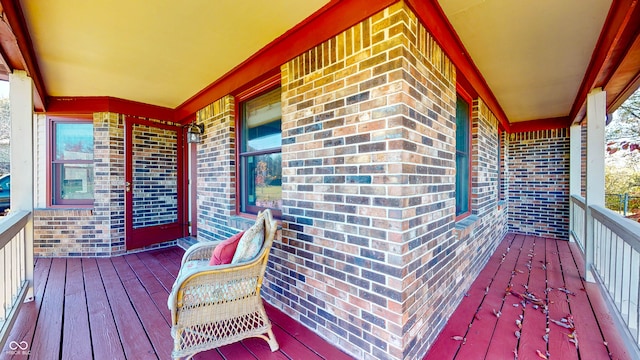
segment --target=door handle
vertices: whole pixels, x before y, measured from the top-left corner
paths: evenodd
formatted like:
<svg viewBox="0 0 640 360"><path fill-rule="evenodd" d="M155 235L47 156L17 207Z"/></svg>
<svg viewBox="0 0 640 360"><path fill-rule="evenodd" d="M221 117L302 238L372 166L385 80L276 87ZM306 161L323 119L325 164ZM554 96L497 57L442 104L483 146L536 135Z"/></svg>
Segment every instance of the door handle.
<svg viewBox="0 0 640 360"><path fill-rule="evenodd" d="M130 192L131 190L131 183L128 181L126 181L125 184L126 192Z"/></svg>

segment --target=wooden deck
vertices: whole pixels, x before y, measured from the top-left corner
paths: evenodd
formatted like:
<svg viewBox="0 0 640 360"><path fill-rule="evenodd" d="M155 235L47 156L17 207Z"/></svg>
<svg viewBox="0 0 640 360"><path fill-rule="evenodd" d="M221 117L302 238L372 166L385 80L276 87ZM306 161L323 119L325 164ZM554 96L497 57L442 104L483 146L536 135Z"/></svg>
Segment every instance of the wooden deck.
<svg viewBox="0 0 640 360"><path fill-rule="evenodd" d="M170 335L170 322L171 316L166 304L169 292L178 272L183 250L176 247L109 258L38 258L35 267L35 301L24 305L1 354L0 359L110 359L170 359L173 341ZM351 358L281 312L266 303L266 310L272 322L275 335L280 345L280 351L271 353L266 342L258 339L250 339L196 355L193 359L279 359L330 360Z"/></svg>
<svg viewBox="0 0 640 360"><path fill-rule="evenodd" d="M426 356L424 360L469 359L567 359L629 359L596 286L582 281L582 259L574 245L567 242L526 236L507 235L483 270ZM175 247L110 258L73 258L37 259L35 269L36 285L34 302L25 304L2 352L1 359L170 359L172 340L170 336L170 313L166 306L167 296L177 274L183 250ZM272 306L265 304L281 349L272 354L265 341L252 339L199 354L194 359L275 359L330 360L351 358Z"/></svg>
<svg viewBox="0 0 640 360"><path fill-rule="evenodd" d="M534 237L508 234L480 274L424 359L428 360L517 359L560 359L564 360L619 359L631 359L623 345L596 284L584 282L584 264L578 248L574 243Z"/></svg>

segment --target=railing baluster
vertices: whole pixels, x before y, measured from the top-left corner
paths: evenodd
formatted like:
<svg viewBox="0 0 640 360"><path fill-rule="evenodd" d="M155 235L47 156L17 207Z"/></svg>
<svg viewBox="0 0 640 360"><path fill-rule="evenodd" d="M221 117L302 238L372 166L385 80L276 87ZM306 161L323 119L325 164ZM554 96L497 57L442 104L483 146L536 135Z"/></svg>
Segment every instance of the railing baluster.
<svg viewBox="0 0 640 360"><path fill-rule="evenodd" d="M6 294L8 293L7 288L6 273L4 248L0 248L0 270L2 270L2 283L1 287L2 292L0 295L1 306L0 313L0 321L5 321L6 317L7 307Z"/></svg>
<svg viewBox="0 0 640 360"><path fill-rule="evenodd" d="M637 342L638 330L639 326L638 321L638 299L640 296L639 290L640 272L640 255L636 250L631 250L630 268L629 291L629 328L636 330L631 332Z"/></svg>
<svg viewBox="0 0 640 360"><path fill-rule="evenodd" d="M594 262L588 270L595 274L595 278L601 287L603 293L612 310L613 317L620 328L625 335L624 340L628 348L636 357L640 358L640 224L624 218L618 214L601 206L591 205L588 213L591 214L594 233ZM570 201L575 204L579 204L579 198L572 196Z"/></svg>
<svg viewBox="0 0 640 360"><path fill-rule="evenodd" d="M621 296L622 312L625 316L628 325L631 326L630 317L630 286L628 286L629 279L627 279L628 275L624 270L625 269L630 268L630 253L631 249L630 246L622 241L620 241L622 245L622 249L621 280Z"/></svg>

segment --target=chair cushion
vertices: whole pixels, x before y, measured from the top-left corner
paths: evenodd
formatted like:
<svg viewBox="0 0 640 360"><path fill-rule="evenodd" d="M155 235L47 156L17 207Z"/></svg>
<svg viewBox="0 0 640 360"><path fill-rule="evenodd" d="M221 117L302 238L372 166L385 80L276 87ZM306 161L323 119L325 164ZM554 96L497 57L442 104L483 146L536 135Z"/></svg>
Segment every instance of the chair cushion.
<svg viewBox="0 0 640 360"><path fill-rule="evenodd" d="M184 263L181 267L178 274L177 278L179 278L184 274L193 269L199 268L207 265L207 261L205 260L189 260Z"/></svg>
<svg viewBox="0 0 640 360"><path fill-rule="evenodd" d="M212 265L230 264L234 256L236 249L241 238L245 231L236 234L223 241L215 247L212 253L212 256L209 262L209 265L214 266Z"/></svg>
<svg viewBox="0 0 640 360"><path fill-rule="evenodd" d="M252 260L260 251L264 242L265 236L265 222L263 216L258 216L256 223L246 231L239 241L231 263L235 264Z"/></svg>

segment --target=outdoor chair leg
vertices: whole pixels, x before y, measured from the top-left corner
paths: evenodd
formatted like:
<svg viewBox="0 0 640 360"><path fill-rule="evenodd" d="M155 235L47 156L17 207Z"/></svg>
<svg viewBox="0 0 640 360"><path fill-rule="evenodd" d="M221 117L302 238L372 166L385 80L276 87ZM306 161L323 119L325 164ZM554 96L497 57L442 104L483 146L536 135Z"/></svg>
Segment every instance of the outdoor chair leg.
<svg viewBox="0 0 640 360"><path fill-rule="evenodd" d="M279 349L279 345L273 333L272 329L269 329L268 332L268 343L272 352L274 352L278 350Z"/></svg>

